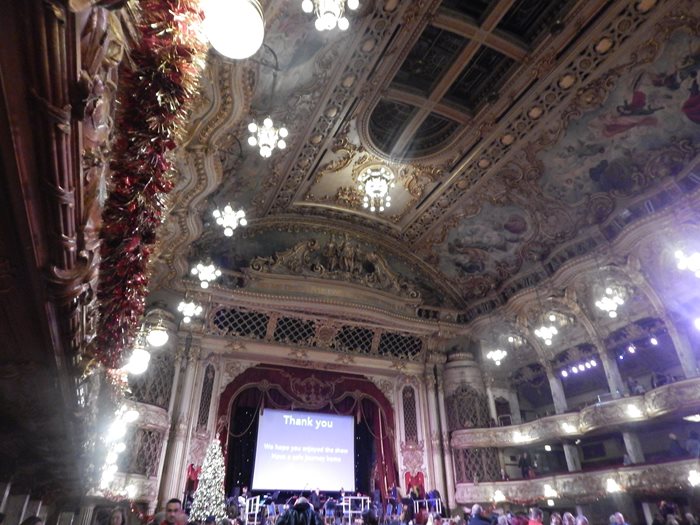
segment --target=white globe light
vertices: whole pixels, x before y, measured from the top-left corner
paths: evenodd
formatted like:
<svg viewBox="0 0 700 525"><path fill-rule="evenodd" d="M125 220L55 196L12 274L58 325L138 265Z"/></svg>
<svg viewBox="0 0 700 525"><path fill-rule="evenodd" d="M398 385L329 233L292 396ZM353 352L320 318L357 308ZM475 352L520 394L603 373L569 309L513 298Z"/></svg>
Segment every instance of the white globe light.
<svg viewBox="0 0 700 525"><path fill-rule="evenodd" d="M283 140L279 140L277 144L277 147L281 150L286 148L286 142Z"/></svg>
<svg viewBox="0 0 700 525"><path fill-rule="evenodd" d="M126 411L123 416L123 420L128 423L132 423L136 421L139 417L139 412L135 410L131 409Z"/></svg>
<svg viewBox="0 0 700 525"><path fill-rule="evenodd" d="M338 20L338 28L343 31L347 30L349 27L349 22L347 18L343 17Z"/></svg>
<svg viewBox="0 0 700 525"><path fill-rule="evenodd" d="M229 227L228 227L224 229L224 235L228 237L231 237L233 234L233 229Z"/></svg>
<svg viewBox="0 0 700 525"><path fill-rule="evenodd" d="M279 136L283 138L286 138L288 135L288 130L284 127L283 127L279 129Z"/></svg>
<svg viewBox="0 0 700 525"><path fill-rule="evenodd" d="M249 132L254 133L256 132L258 128L255 122L251 122L248 126L248 128Z"/></svg>
<svg viewBox="0 0 700 525"><path fill-rule="evenodd" d="M240 220L240 225L242 226L246 226L247 224L247 219L243 218L241 219Z"/></svg>
<svg viewBox="0 0 700 525"><path fill-rule="evenodd" d="M313 4L311 0L303 0L302 5L302 10L306 13L311 13L313 10Z"/></svg>
<svg viewBox="0 0 700 525"><path fill-rule="evenodd" d="M262 8L258 0L206 0L203 4L205 19L203 25L204 31L213 47L224 56L234 59L244 59L253 55L262 45L265 27Z"/></svg>
<svg viewBox="0 0 700 525"><path fill-rule="evenodd" d="M325 30L324 24L322 20L319 18L318 17L315 21L315 27L318 31L322 31Z"/></svg>
<svg viewBox="0 0 700 525"><path fill-rule="evenodd" d="M150 353L142 348L135 348L127 364L125 365L124 370L128 373L134 375L139 375L145 372L148 367L150 359Z"/></svg>
<svg viewBox="0 0 700 525"><path fill-rule="evenodd" d="M263 123L265 127L269 128L273 127L273 122L270 117L268 117L264 119Z"/></svg>
<svg viewBox="0 0 700 525"><path fill-rule="evenodd" d="M152 327L151 327L146 337L149 344L154 347L160 347L167 343L169 336L167 330L160 324L158 324Z"/></svg>
<svg viewBox="0 0 700 525"><path fill-rule="evenodd" d="M351 10L356 10L359 6L359 0L348 0L347 3L347 7Z"/></svg>
<svg viewBox="0 0 700 525"><path fill-rule="evenodd" d="M257 144L257 139L253 136L252 136L248 138L248 144L251 146L256 146Z"/></svg>

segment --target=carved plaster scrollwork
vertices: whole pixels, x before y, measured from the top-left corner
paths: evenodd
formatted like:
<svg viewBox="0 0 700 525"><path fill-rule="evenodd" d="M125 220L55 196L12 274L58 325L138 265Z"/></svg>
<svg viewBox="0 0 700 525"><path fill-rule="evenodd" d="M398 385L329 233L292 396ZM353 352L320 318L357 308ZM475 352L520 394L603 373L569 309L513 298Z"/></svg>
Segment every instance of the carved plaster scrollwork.
<svg viewBox="0 0 700 525"><path fill-rule="evenodd" d="M301 275L358 284L370 288L388 292L415 300L420 297L419 291L405 279L392 270L386 260L374 251L365 250L347 237L340 239L331 238L323 247L314 239L300 242L288 250L276 254L270 257L257 257L251 261L250 268L253 272L289 275Z"/></svg>
<svg viewBox="0 0 700 525"><path fill-rule="evenodd" d="M401 442L400 447L401 456L404 469L404 472L409 472L413 474L420 471L424 471L424 452L425 448L423 440L416 442Z"/></svg>
<svg viewBox="0 0 700 525"><path fill-rule="evenodd" d="M222 379L219 384L220 391L224 390L228 384L245 371L250 368L258 365L258 363L246 361L231 360L227 361L224 361Z"/></svg>
<svg viewBox="0 0 700 525"><path fill-rule="evenodd" d="M385 396L385 397L395 409L395 381L383 377L369 376L365 376L369 379L374 383Z"/></svg>

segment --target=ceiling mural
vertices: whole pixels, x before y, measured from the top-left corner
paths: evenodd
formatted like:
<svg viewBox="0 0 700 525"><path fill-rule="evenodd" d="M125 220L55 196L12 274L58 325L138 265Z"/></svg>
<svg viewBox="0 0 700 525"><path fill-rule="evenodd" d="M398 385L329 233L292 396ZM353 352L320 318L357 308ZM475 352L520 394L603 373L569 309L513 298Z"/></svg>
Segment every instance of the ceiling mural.
<svg viewBox="0 0 700 525"><path fill-rule="evenodd" d="M185 274L188 262L207 254L230 270L246 269L256 257L270 258L313 238L320 250L332 240L341 244L346 236L381 257L392 271L417 287L425 304L461 309L464 323L502 304L520 290L537 284L570 260L603 245L630 224L672 202L682 193L681 179L690 175L700 141L700 50L697 45L700 9L697 3L650 0L597 0L456 2L451 0L418 2L366 1L351 16L349 31L315 32L298 5L288 2L268 5L265 44L251 60L233 64L213 55L196 127L219 126L217 133L202 138L202 148L181 163L186 189L178 205L197 212L198 220L185 220L176 207L177 224L167 224L168 240L162 260L172 279ZM247 122L268 116L290 130L286 148L265 159L248 142ZM372 211L364 206L360 176L367 168L388 170L395 176L389 190L392 205ZM246 212L248 226L236 230L229 244L213 228L212 211L228 203ZM242 80L250 85L238 114L222 124L221 114Z"/></svg>

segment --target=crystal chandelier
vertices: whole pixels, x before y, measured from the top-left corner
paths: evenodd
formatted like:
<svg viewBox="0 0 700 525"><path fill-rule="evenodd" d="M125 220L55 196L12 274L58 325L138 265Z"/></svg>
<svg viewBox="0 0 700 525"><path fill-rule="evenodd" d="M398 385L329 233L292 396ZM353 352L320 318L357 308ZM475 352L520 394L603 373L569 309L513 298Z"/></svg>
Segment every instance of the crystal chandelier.
<svg viewBox="0 0 700 525"><path fill-rule="evenodd" d="M541 323L539 327L534 330L534 334L539 338L542 339L547 346L551 346L553 337L559 333L558 327L560 328L573 322L573 319L563 314L556 312L550 312L545 317L546 320Z"/></svg>
<svg viewBox="0 0 700 525"><path fill-rule="evenodd" d="M675 252L675 256L677 260L677 266L679 270L687 270L695 274L696 278L700 278L700 252L694 252L689 257L683 251L679 250Z"/></svg>
<svg viewBox="0 0 700 525"><path fill-rule="evenodd" d="M184 300L179 303L177 310L183 314L183 321L185 324L189 324L193 317L198 317L202 312L202 306L194 302L190 301L184 301Z"/></svg>
<svg viewBox="0 0 700 525"><path fill-rule="evenodd" d="M364 192L363 203L363 208L368 208L372 213L377 210L381 212L391 206L391 197L388 193L391 188L396 187L394 182L395 176L389 168L382 166L373 166L367 168L362 171L358 178L358 186L359 190Z"/></svg>
<svg viewBox="0 0 700 525"><path fill-rule="evenodd" d="M317 18L315 22L315 26L318 31L332 30L337 26L340 30L344 31L349 28L349 20L344 16L346 4L346 0L302 0L302 10L307 13L315 12ZM359 0L347 0L347 8L351 10L356 10L359 6Z"/></svg>
<svg viewBox="0 0 700 525"><path fill-rule="evenodd" d="M233 231L239 226L247 226L247 221L245 217L245 212L242 210L234 211L230 204L227 204L223 209L223 211L218 209L218 208L213 211L213 215L216 220L216 223L224 228L224 235L230 238L233 234Z"/></svg>
<svg viewBox="0 0 700 525"><path fill-rule="evenodd" d="M221 275L221 271L212 264L206 265L202 263L198 263L195 267L191 269L191 273L199 278L200 282L200 286L205 289L209 287L209 283L217 279Z"/></svg>
<svg viewBox="0 0 700 525"><path fill-rule="evenodd" d="M595 306L599 309L604 311L608 314L610 318L616 318L618 314L617 311L618 307L624 304L627 293L623 286L611 285L605 288L605 291L603 296L595 302Z"/></svg>
<svg viewBox="0 0 700 525"><path fill-rule="evenodd" d="M204 31L211 45L221 54L231 59L244 59L254 55L263 43L265 25L262 8L259 0L203 0L202 9L205 15L203 26Z"/></svg>
<svg viewBox="0 0 700 525"><path fill-rule="evenodd" d="M507 355L506 351L500 349L496 349L487 353L486 357L494 362L496 366L500 366L501 362Z"/></svg>
<svg viewBox="0 0 700 525"><path fill-rule="evenodd" d="M269 158L276 147L281 150L286 148L286 143L284 138L288 136L288 131L284 126L277 128L269 116L264 119L262 126L259 126L256 122L252 122L248 125L248 129L251 134L247 142L252 146L258 146L260 155L265 158Z"/></svg>

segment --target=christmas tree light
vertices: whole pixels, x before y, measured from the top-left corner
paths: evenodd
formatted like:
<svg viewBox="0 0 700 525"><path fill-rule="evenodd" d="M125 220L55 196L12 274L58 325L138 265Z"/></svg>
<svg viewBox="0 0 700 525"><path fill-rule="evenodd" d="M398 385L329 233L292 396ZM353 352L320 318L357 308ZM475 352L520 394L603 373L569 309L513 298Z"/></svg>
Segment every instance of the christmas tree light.
<svg viewBox="0 0 700 525"><path fill-rule="evenodd" d="M201 471L198 488L195 493L189 520L202 522L209 516L214 516L217 522L226 517L225 506L224 479L224 462L219 439L215 438L208 447Z"/></svg>

